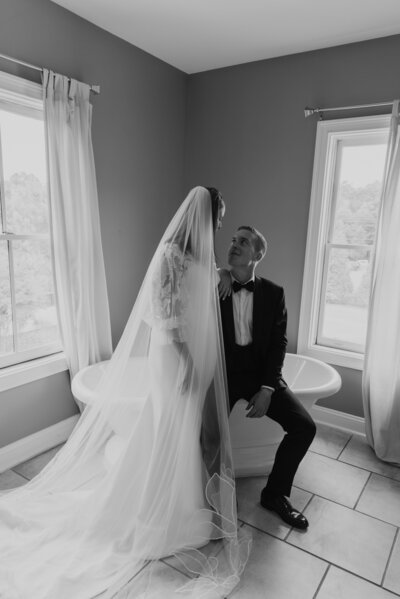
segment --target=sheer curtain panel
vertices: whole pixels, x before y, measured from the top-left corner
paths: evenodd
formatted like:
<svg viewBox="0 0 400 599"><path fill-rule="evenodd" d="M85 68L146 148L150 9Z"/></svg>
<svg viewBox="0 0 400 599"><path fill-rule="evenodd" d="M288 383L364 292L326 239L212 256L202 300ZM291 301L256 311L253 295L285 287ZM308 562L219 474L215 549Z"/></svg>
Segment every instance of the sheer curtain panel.
<svg viewBox="0 0 400 599"><path fill-rule="evenodd" d="M89 100L90 86L44 69L43 80L43 89L48 157L51 216L54 245L55 271L60 323L64 349L72 376L85 366L110 357L112 353L110 318L102 248L95 169L91 137L91 123L92 107Z"/></svg>
<svg viewBox="0 0 400 599"><path fill-rule="evenodd" d="M363 377L363 396L367 438L378 457L389 462L400 463L400 192L399 99L393 105L381 201L381 211L377 239L375 262L373 275L366 350Z"/></svg>

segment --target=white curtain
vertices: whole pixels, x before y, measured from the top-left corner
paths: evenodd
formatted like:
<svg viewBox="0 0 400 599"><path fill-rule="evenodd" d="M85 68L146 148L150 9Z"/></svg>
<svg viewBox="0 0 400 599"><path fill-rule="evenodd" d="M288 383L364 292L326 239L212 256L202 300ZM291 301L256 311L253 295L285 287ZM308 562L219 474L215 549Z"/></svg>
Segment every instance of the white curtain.
<svg viewBox="0 0 400 599"><path fill-rule="evenodd" d="M381 201L381 211L378 229L375 261L373 275L363 382L363 394L367 439L378 457L389 462L400 463L400 190L399 101L397 99L393 105Z"/></svg>
<svg viewBox="0 0 400 599"><path fill-rule="evenodd" d="M101 238L95 170L91 137L91 119L92 109L89 99L90 87L67 77L44 70L43 89L48 156L51 216L54 245L55 276L63 347L68 361L71 376L87 365L110 357L112 353L111 328Z"/></svg>

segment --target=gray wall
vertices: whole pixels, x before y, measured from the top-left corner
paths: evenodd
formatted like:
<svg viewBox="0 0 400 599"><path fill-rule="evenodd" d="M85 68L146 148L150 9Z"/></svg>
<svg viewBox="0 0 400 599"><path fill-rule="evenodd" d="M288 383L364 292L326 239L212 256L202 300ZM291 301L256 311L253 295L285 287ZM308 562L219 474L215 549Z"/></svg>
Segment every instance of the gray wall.
<svg viewBox="0 0 400 599"><path fill-rule="evenodd" d="M101 224L114 344L118 341L130 311L149 260L164 228L183 196L184 138L187 76L159 60L98 28L47 0L0 0L0 52L102 87L101 94L93 97L93 142L97 173ZM40 381L0 393L0 447L68 417L77 411L70 392L68 374L62 373ZM38 80L37 73L0 60L0 70Z"/></svg>
<svg viewBox="0 0 400 599"><path fill-rule="evenodd" d="M150 257L165 226L187 189L197 184L214 185L221 188L227 201L228 212L216 246L223 259L233 230L239 223L253 223L266 233L270 246L267 257L259 268L259 273L285 285L289 315L289 352L296 349L314 148L316 121L303 119L303 108L307 105L329 106L389 100L400 94L397 58L400 54L400 36L301 54L188 76L46 0L0 0L0 52L10 55L101 86L101 96L93 96L93 139L98 181L100 213L114 344L119 339ZM0 447L68 417L76 412L66 372L0 394ZM341 368L343 391L321 404L349 413L362 415L360 372ZM0 69L29 78L38 77L34 73L0 60Z"/></svg>
<svg viewBox="0 0 400 599"><path fill-rule="evenodd" d="M225 222L217 242L219 256L223 260L233 231L240 224L252 224L264 232L269 243L269 251L257 271L285 287L289 317L288 327L289 351L296 350L316 129L316 117L305 120L303 110L305 106L342 106L389 100L400 96L400 85L398 59L400 55L400 35L371 41L305 53L191 75L188 90L187 148L185 173L187 186L195 181L220 187L227 203ZM336 396L319 401L320 405L362 416L361 371L339 368L343 378L343 388Z"/></svg>

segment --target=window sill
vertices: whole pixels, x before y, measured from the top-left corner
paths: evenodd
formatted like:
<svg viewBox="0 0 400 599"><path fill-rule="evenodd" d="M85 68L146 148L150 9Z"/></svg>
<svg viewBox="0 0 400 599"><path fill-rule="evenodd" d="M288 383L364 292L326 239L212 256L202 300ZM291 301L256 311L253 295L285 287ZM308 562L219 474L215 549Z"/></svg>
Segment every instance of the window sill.
<svg viewBox="0 0 400 599"><path fill-rule="evenodd" d="M32 360L22 363L6 367L0 370L0 392L26 384L64 371L69 369L64 352L59 353Z"/></svg>
<svg viewBox="0 0 400 599"><path fill-rule="evenodd" d="M316 345L305 347L298 346L298 353L309 356L313 358L321 360L329 364L357 370L363 370L364 364L364 354L361 354L354 352Z"/></svg>

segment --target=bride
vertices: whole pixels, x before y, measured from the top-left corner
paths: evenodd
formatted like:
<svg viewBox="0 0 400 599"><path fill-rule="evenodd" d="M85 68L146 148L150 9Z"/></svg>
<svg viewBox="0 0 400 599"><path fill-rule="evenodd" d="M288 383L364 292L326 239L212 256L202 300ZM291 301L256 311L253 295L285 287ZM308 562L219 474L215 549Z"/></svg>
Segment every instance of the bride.
<svg viewBox="0 0 400 599"><path fill-rule="evenodd" d="M224 204L218 191L213 188L196 187L192 189L169 224L152 259L124 332L109 364L96 389L96 399L84 412L67 443L41 473L26 486L0 495L0 597L6 599L92 599L169 597L168 591L157 589L154 572L159 559L173 556L187 577L187 583L171 591L171 596L211 598L226 597L237 584L248 555L249 541L238 536L235 489L229 436L227 402L217 288L218 278L214 257L214 236L223 216Z"/></svg>

